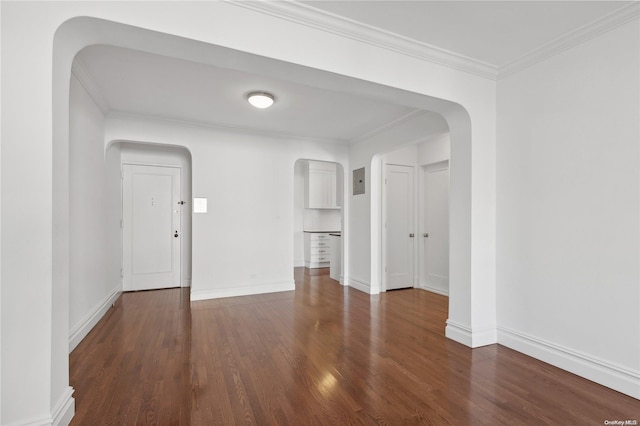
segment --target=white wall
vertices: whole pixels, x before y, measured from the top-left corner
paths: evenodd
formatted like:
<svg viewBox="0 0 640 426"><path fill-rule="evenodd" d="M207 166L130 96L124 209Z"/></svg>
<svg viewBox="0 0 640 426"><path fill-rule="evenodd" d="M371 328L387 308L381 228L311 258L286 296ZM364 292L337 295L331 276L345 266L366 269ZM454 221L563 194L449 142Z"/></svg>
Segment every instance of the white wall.
<svg viewBox="0 0 640 426"><path fill-rule="evenodd" d="M119 155L116 149L106 158L104 150L104 115L76 77L72 74L70 96L69 186L70 231L69 236L69 350L73 349L97 322L122 290L120 275L120 220Z"/></svg>
<svg viewBox="0 0 640 426"><path fill-rule="evenodd" d="M435 136L427 141L418 145L417 156L418 165L422 166L442 162L450 159L450 137L448 133Z"/></svg>
<svg viewBox="0 0 640 426"><path fill-rule="evenodd" d="M176 146L119 142L110 145L107 150L120 149L121 153L121 164L140 164L170 166L179 167L181 171L181 191L182 199L185 203L182 209L181 258L181 286L190 286L192 274L191 270L192 222L192 216L191 171L191 155L186 149Z"/></svg>
<svg viewBox="0 0 640 426"><path fill-rule="evenodd" d="M294 198L295 164L299 157L346 163L347 149L344 145L283 139L256 134L232 132L220 129L126 116L110 115L107 119L105 141L134 141L185 147L192 154L192 196L208 198L208 214L192 214L192 275L191 296L193 300L277 291L293 290L294 245L292 237L294 233ZM123 159L128 158L123 148Z"/></svg>
<svg viewBox="0 0 640 426"><path fill-rule="evenodd" d="M341 210L337 209L305 209L303 213L303 226L304 230L308 231L341 232Z"/></svg>
<svg viewBox="0 0 640 426"><path fill-rule="evenodd" d="M635 20L500 81L498 85L497 259L499 342L640 398L640 316L639 235L640 227L639 188L640 46L639 23Z"/></svg>
<svg viewBox="0 0 640 426"><path fill-rule="evenodd" d="M410 144L412 145L405 146L401 148L385 154L380 157L381 164L392 164L396 165L417 166L417 161L418 145Z"/></svg>

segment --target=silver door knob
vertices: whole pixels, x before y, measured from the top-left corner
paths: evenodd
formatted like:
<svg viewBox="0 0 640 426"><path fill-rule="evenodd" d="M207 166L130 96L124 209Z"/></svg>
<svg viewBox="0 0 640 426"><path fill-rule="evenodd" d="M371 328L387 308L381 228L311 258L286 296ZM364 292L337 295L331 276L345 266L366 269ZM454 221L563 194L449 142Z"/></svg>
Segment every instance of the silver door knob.
<svg viewBox="0 0 640 426"><path fill-rule="evenodd" d="M410 237L412 238L416 235L414 233L410 233L409 236Z"/></svg>
<svg viewBox="0 0 640 426"><path fill-rule="evenodd" d="M429 234L428 233L424 233L423 236L423 237L428 238L429 236Z"/></svg>

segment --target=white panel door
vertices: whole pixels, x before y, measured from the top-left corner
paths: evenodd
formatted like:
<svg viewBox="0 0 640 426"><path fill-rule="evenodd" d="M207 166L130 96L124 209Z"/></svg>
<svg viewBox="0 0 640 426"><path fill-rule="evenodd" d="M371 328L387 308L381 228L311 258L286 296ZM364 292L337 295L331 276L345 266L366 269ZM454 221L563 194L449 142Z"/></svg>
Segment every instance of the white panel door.
<svg viewBox="0 0 640 426"><path fill-rule="evenodd" d="M131 291L175 287L180 286L181 265L180 244L181 225L180 181L180 168L169 167L134 165L123 165L123 290Z"/></svg>
<svg viewBox="0 0 640 426"><path fill-rule="evenodd" d="M385 193L384 198L385 212L385 281L384 286L386 290L414 287L414 193L413 189L414 181L414 168L409 166L387 165L385 176Z"/></svg>
<svg viewBox="0 0 640 426"><path fill-rule="evenodd" d="M421 286L440 293L448 294L449 282L449 169L447 163L424 167L422 195L423 201L421 232L422 245L421 266Z"/></svg>

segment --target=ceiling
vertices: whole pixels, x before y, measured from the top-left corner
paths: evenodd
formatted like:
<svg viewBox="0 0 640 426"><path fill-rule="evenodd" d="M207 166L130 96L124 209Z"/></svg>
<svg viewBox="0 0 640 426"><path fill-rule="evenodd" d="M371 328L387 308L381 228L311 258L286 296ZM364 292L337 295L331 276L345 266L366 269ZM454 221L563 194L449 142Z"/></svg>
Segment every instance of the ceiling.
<svg viewBox="0 0 640 426"><path fill-rule="evenodd" d="M303 1L305 5L448 51L453 52L501 68L530 52L603 17L633 2L615 1L397 1Z"/></svg>
<svg viewBox="0 0 640 426"><path fill-rule="evenodd" d="M311 87L259 75L131 50L106 46L93 46L82 51L80 57L84 67L99 90L109 110L132 114L174 119L225 127L246 129L281 135L302 136L306 138L346 142L356 138L389 121L397 119L412 112L411 108ZM276 102L270 109L261 110L253 107L245 101L247 93L256 90L272 92L276 97Z"/></svg>
<svg viewBox="0 0 640 426"><path fill-rule="evenodd" d="M92 46L79 53L77 64L82 70L80 74L91 82L84 85L93 89L93 95L104 111L164 118L259 132L343 143L358 140L363 136L409 117L419 116L421 112L409 107L325 89L320 89L281 79L131 50L106 46ZM498 67L514 61L527 53L631 3L606 1L542 2L503 2L359 1L312 1L295 3L314 13L317 19L337 19L347 23L355 21L371 29L442 49ZM277 99L273 108L258 111L245 102L245 95L252 90L265 90L274 93Z"/></svg>

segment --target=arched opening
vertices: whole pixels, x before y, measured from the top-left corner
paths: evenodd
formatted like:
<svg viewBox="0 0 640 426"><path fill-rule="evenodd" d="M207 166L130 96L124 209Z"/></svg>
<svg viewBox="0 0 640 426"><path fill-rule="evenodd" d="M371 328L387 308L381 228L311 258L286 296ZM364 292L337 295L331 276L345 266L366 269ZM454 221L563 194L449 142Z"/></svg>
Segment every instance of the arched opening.
<svg viewBox="0 0 640 426"><path fill-rule="evenodd" d="M69 308L68 297L69 257L68 239L70 226L68 198L69 164L68 152L69 86L68 78L74 55L86 46L99 43L123 47L201 62L222 63L232 69L262 69L266 75L278 76L287 75L293 80L318 88L365 96L440 114L445 118L450 128L452 148L451 177L451 268L450 317L447 336L475 347L482 343L474 339L472 323L494 324L482 318L472 317L472 282L482 282L491 272L473 268L471 261L472 244L471 153L471 120L466 110L457 103L366 81L268 58L256 56L235 50L92 18L77 18L69 21L59 29L56 35L54 54L54 84L53 171L54 191L53 220L56 231L53 240L53 315L52 364L62 377L68 372L67 348ZM349 149L349 170L345 173L348 187L352 184L351 171L363 168L365 181L371 184L369 192L347 198L344 228L348 236L344 242L346 283L355 287L367 287L373 293L380 291L380 247L379 210L379 183L372 177L380 175L372 161L375 155L396 146L394 141L377 141L370 144L352 144ZM488 303L482 317L491 318L495 313L494 304ZM491 287L483 299L490 300L493 284L486 283ZM484 341L491 340L491 330L487 330ZM53 382L66 382L62 379Z"/></svg>
<svg viewBox="0 0 640 426"><path fill-rule="evenodd" d="M294 166L294 268L318 269L329 268L330 277L341 284L345 284L343 272L344 258L343 234L345 195L344 168L340 163L307 159L298 159Z"/></svg>

